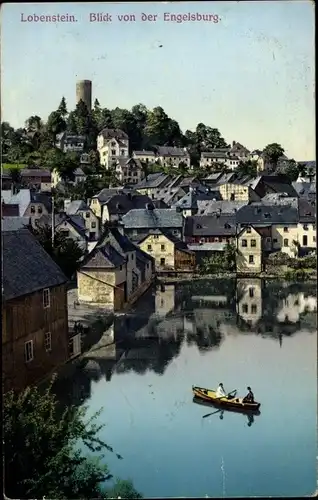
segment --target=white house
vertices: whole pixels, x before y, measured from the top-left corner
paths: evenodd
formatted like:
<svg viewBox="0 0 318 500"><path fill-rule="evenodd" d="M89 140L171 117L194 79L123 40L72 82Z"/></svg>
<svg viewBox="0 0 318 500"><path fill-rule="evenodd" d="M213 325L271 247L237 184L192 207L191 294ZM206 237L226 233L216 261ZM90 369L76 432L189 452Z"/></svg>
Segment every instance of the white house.
<svg viewBox="0 0 318 500"><path fill-rule="evenodd" d="M86 176L82 169L80 167L75 169L74 174L74 180L69 182L75 185L80 182L85 181L86 177ZM63 180L59 173L56 169L53 169L52 174L52 186L55 187L60 183L63 183Z"/></svg>
<svg viewBox="0 0 318 500"><path fill-rule="evenodd" d="M115 166L116 171L116 175L120 182L127 184L136 184L140 182L145 176L143 168L139 160L134 158L120 158L120 157L115 160L116 168Z"/></svg>
<svg viewBox="0 0 318 500"><path fill-rule="evenodd" d="M64 153L69 152L82 152L84 148L86 138L84 137L86 136L76 135L70 134L66 132L62 132L56 136L56 147L62 150Z"/></svg>
<svg viewBox="0 0 318 500"><path fill-rule="evenodd" d="M129 139L126 133L119 129L109 129L105 128L98 134L97 141L97 147L100 157L100 163L107 169L109 169L113 162L120 158L129 158Z"/></svg>

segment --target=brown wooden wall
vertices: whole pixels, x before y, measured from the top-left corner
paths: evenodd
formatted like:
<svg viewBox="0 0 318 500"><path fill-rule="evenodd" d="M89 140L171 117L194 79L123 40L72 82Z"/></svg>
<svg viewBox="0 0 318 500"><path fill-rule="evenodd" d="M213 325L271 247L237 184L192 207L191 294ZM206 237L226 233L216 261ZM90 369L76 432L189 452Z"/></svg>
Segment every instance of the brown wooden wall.
<svg viewBox="0 0 318 500"><path fill-rule="evenodd" d="M66 285L50 288L50 308L43 308L43 290L5 303L2 318L2 330L3 372L4 390L14 389L21 390L28 385L38 381L68 359L68 326L67 303L67 294ZM24 345L27 340L33 340L34 359L26 364L24 355ZM46 332L51 332L52 351L46 352L44 345L44 337Z"/></svg>
<svg viewBox="0 0 318 500"><path fill-rule="evenodd" d="M175 249L175 270L179 270L186 269L184 270L194 269L196 264L196 262L195 255L187 252L182 252L181 250Z"/></svg>

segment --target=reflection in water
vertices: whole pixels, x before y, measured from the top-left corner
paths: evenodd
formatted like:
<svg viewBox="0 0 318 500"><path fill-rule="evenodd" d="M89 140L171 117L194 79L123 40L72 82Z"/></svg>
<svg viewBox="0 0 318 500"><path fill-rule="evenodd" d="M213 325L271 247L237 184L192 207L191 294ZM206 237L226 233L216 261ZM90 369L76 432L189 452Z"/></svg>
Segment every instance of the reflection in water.
<svg viewBox="0 0 318 500"><path fill-rule="evenodd" d="M78 366L73 368L72 376L67 375L57 380L56 389L68 403L81 404L91 395L91 382L98 382L102 377L110 383L113 373L119 374L131 371L142 375L150 371L162 376L167 368L180 353L182 345L195 346L202 354L219 348L226 337L249 333L273 338L282 346L284 337L292 335L304 328L310 331L316 331L316 314L317 306L316 289L314 284L293 284L274 282L268 282L258 279L238 279L236 280L202 280L177 284L160 285L145 294L130 313L116 317L110 329L115 342L111 347L100 347L98 342L84 357Z"/></svg>
<svg viewBox="0 0 318 500"><path fill-rule="evenodd" d="M316 285L284 283L242 279L238 280L204 280L160 286L148 291L129 313L116 316L110 330L115 342L112 346L105 346L106 332L93 340L94 344L81 360L67 365L64 376L60 375L56 383L56 390L63 403L81 405L88 400L89 413L104 407L101 423L106 423L103 438L122 453L124 460L119 460L112 454L105 459L114 477L131 477L136 487L147 497L219 497L226 494L230 496L308 496L316 483L315 446L317 391L313 378L316 373L315 345L316 321ZM222 380L227 388L237 387L240 393L252 381L263 413L239 413L213 407L205 410L192 403L191 384L212 386ZM221 477L219 466L222 457Z"/></svg>

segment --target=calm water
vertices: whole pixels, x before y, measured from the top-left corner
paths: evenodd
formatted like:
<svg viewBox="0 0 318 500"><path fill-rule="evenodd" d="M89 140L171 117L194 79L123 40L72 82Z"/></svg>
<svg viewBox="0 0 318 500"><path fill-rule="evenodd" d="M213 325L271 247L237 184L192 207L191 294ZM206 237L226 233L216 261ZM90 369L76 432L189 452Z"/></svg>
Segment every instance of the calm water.
<svg viewBox="0 0 318 500"><path fill-rule="evenodd" d="M65 400L78 404L89 404L89 415L104 407L100 421L107 424L101 435L124 459L119 461L113 453L107 454L107 462L113 475L132 479L136 488L148 497L243 496L300 496L313 494L317 485L317 366L316 285L291 285L250 280L197 282L160 286L145 295L130 315L117 318L113 327L115 337L119 342L117 349L93 348L79 368L66 380L60 380ZM201 418L214 409L192 403L191 384L214 388L222 381L227 391L237 389L242 395L250 384L257 400L261 402L261 413L251 421L244 415L225 412L222 419L220 413Z"/></svg>

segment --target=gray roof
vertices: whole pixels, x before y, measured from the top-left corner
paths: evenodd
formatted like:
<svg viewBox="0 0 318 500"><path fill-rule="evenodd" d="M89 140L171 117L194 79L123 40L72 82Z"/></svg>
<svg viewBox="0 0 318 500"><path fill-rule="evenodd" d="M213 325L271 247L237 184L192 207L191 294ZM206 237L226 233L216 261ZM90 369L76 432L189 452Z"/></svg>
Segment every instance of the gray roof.
<svg viewBox="0 0 318 500"><path fill-rule="evenodd" d="M31 176L38 177L51 177L51 173L50 170L38 169L21 169L20 171L22 179L24 177L33 177Z"/></svg>
<svg viewBox="0 0 318 500"><path fill-rule="evenodd" d="M208 188L205 193L198 192L195 190L191 190L184 196L172 206L179 207L184 210L189 209L197 209L199 205L199 202L204 201L221 200L221 196L219 190L215 190L214 192L210 192Z"/></svg>
<svg viewBox="0 0 318 500"><path fill-rule="evenodd" d="M235 173L233 172L229 173L225 173L218 179L217 184L218 185L220 185L228 183L235 178Z"/></svg>
<svg viewBox="0 0 318 500"><path fill-rule="evenodd" d="M25 228L26 225L27 227L30 223L30 217L23 217L9 216L6 216L2 217L2 224L1 231L13 231Z"/></svg>
<svg viewBox="0 0 318 500"><path fill-rule="evenodd" d="M98 244L98 248L104 246L108 241L111 245L115 242L118 244L124 254L131 252L136 251L136 247L130 239L119 231L118 228L107 228L106 232L105 232Z"/></svg>
<svg viewBox="0 0 318 500"><path fill-rule="evenodd" d="M217 150L209 152L202 152L201 154L201 158L203 159L207 158L216 159L220 159L229 158L233 156L233 155L230 154L230 150L228 149L224 150Z"/></svg>
<svg viewBox="0 0 318 500"><path fill-rule="evenodd" d="M176 147L164 146L160 146L156 149L158 150L158 156L163 157L167 156L168 157L178 156L185 157L189 157L189 155L188 151L182 148Z"/></svg>
<svg viewBox="0 0 318 500"><path fill-rule="evenodd" d="M287 196L283 193L269 193L262 198L261 202L265 205L286 205L293 206L297 208L298 206L298 202L299 198L297 197L293 197Z"/></svg>
<svg viewBox="0 0 318 500"><path fill-rule="evenodd" d="M311 203L304 199L298 199L298 205L299 221L302 222L315 222L316 218L316 212L315 208Z"/></svg>
<svg viewBox="0 0 318 500"><path fill-rule="evenodd" d="M30 203L39 203L43 204L47 211L50 213L52 212L52 198L50 193L46 193L36 192L31 191L31 196Z"/></svg>
<svg viewBox="0 0 318 500"><path fill-rule="evenodd" d="M193 236L234 236L236 233L236 223L235 216L226 214L219 215L195 216L186 218L185 227L185 235L190 237Z"/></svg>
<svg viewBox="0 0 318 500"><path fill-rule="evenodd" d="M113 129L105 128L99 132L99 135L104 135L102 136L106 139L113 139L111 138L118 140L122 139L127 140L129 139L127 134L121 130L119 129Z"/></svg>
<svg viewBox="0 0 318 500"><path fill-rule="evenodd" d="M141 151L133 151L133 155L144 156L150 156L154 157L155 155L156 154L152 151L148 150L145 150Z"/></svg>
<svg viewBox="0 0 318 500"><path fill-rule="evenodd" d="M177 211L174 209L156 209L152 210L146 209L133 209L123 216L122 221L126 229L127 228L183 228L183 218L182 213Z"/></svg>
<svg viewBox="0 0 318 500"><path fill-rule="evenodd" d="M122 189L114 188L103 188L98 194L93 196L92 199L96 198L98 199L100 203L104 203L108 201L111 197L117 194L122 194L123 192L123 190Z"/></svg>
<svg viewBox="0 0 318 500"><path fill-rule="evenodd" d="M253 205L247 205L238 210L236 214L237 222L239 224L250 224L254 225L259 224L263 225L266 224L297 224L299 217L297 208L286 205L265 205L261 203L253 203Z"/></svg>
<svg viewBox="0 0 318 500"><path fill-rule="evenodd" d="M248 201L228 201L222 200L220 201L202 201L198 202L198 207L199 211L198 215L210 215L214 213L233 214L243 206L247 205Z"/></svg>
<svg viewBox="0 0 318 500"><path fill-rule="evenodd" d="M5 204L15 204L19 205L19 216L23 216L29 205L31 200L31 193L29 189L20 189L16 194L12 194L12 190L1 190L1 197Z"/></svg>
<svg viewBox="0 0 318 500"><path fill-rule="evenodd" d="M295 190L300 197L304 197L305 198L310 196L311 195L316 195L316 183L304 182L293 182L292 185Z"/></svg>
<svg viewBox="0 0 318 500"><path fill-rule="evenodd" d="M57 229L62 223L66 221L84 238L86 238L86 228L84 218L80 215L70 215L63 212L59 212L61 213L54 214L54 219L55 229ZM39 226L47 226L52 227L52 215L43 215L36 221Z"/></svg>
<svg viewBox="0 0 318 500"><path fill-rule="evenodd" d="M67 215L76 215L78 211L91 211L87 204L82 200L72 200L67 207L65 211Z"/></svg>
<svg viewBox="0 0 318 500"><path fill-rule="evenodd" d="M66 282L67 278L30 232L26 229L3 232L2 236L3 248L3 277L4 299L8 300L29 294L43 289L57 286Z"/></svg>
<svg viewBox="0 0 318 500"><path fill-rule="evenodd" d="M168 175L161 172L157 173L150 174L141 181L140 183L136 184L135 189L139 189L154 188L160 187L167 184L171 181L171 177Z"/></svg>
<svg viewBox="0 0 318 500"><path fill-rule="evenodd" d="M189 250L196 252L201 251L224 251L225 247L226 247L226 243L214 242L208 242L210 243L194 244L189 244L187 245Z"/></svg>
<svg viewBox="0 0 318 500"><path fill-rule="evenodd" d="M164 188L155 193L155 199L158 200L163 201L166 205L170 206L173 201L178 195L179 194L180 195L185 192L180 187L177 187L173 188Z"/></svg>
<svg viewBox="0 0 318 500"><path fill-rule="evenodd" d="M88 255L80 269L101 268L110 268L115 269L122 265L126 262L126 258L122 255L108 242L102 246L96 246L92 252Z"/></svg>

